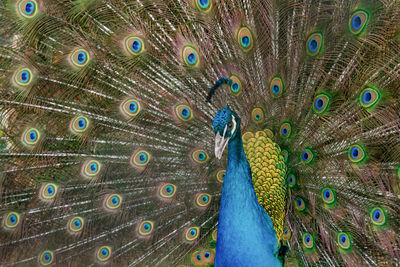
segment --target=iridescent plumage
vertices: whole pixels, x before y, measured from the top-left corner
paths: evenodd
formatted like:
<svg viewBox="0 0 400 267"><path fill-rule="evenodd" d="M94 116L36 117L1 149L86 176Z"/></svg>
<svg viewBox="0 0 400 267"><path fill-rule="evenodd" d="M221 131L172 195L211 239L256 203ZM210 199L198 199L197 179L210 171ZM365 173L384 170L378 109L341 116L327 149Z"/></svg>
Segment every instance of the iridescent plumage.
<svg viewBox="0 0 400 267"><path fill-rule="evenodd" d="M400 264L400 186L400 82L400 4L399 0L321 1L295 0L276 1L268 0L135 0L1 0L0 5L0 211L0 265L113 266L211 266L216 258L220 264L234 260L248 265L341 266L395 266Z"/></svg>

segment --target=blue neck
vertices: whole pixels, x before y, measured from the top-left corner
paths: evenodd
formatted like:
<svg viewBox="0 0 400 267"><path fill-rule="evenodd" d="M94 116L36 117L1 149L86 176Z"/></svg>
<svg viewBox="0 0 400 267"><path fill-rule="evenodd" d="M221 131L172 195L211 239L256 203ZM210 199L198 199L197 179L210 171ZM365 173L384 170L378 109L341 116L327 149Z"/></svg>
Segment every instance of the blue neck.
<svg viewBox="0 0 400 267"><path fill-rule="evenodd" d="M259 204L255 193L251 177L251 170L244 151L239 129L234 138L231 139L228 145L228 164L223 184L218 227L215 266L281 266L280 262L275 256L278 249L277 240L271 219L265 211Z"/></svg>
<svg viewBox="0 0 400 267"><path fill-rule="evenodd" d="M243 148L243 142L242 144L241 133L239 129L235 136L228 144L228 168L231 167L235 168L234 167L240 164L244 164L250 168ZM250 179L251 181L251 175L250 177L246 177L246 179Z"/></svg>

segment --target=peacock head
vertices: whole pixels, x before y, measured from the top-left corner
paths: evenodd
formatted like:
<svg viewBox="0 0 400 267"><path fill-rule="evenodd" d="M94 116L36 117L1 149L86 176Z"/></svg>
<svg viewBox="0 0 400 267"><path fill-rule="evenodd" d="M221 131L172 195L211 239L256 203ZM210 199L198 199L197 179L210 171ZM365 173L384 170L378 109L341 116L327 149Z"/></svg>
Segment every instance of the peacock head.
<svg viewBox="0 0 400 267"><path fill-rule="evenodd" d="M213 121L213 128L216 135L215 140L215 154L218 159L220 159L226 146L230 140L236 137L239 131L240 127L240 119L238 115L234 112L227 106L223 109L218 111Z"/></svg>

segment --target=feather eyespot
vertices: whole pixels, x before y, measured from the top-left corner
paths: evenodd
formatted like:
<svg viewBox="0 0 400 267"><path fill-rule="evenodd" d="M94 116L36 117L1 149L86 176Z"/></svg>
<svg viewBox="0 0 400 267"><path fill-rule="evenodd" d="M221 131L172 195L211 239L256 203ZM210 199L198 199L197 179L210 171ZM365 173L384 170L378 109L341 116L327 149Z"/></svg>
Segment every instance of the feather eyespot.
<svg viewBox="0 0 400 267"><path fill-rule="evenodd" d="M210 11L212 7L212 0L196 0L196 7L197 7L199 11L206 13Z"/></svg>
<svg viewBox="0 0 400 267"><path fill-rule="evenodd" d="M81 217L74 217L70 219L67 225L67 229L73 233L76 233L82 231L84 224L84 219Z"/></svg>
<svg viewBox="0 0 400 267"><path fill-rule="evenodd" d="M301 161L305 163L305 164L309 164L313 162L314 158L314 153L311 149L307 148L301 153Z"/></svg>
<svg viewBox="0 0 400 267"><path fill-rule="evenodd" d="M314 246L314 242L313 237L312 235L308 233L304 233L303 236L302 241L303 239L303 245L308 249L312 249Z"/></svg>
<svg viewBox="0 0 400 267"><path fill-rule="evenodd" d="M316 52L318 48L318 44L316 40L313 38L311 39L310 39L308 44L308 48L310 52Z"/></svg>
<svg viewBox="0 0 400 267"><path fill-rule="evenodd" d="M318 33L312 33L308 38L306 43L307 49L307 54L311 56L315 56L319 54L320 53L323 42L323 39L322 34Z"/></svg>
<svg viewBox="0 0 400 267"><path fill-rule="evenodd" d="M264 113L262 109L260 108L254 108L251 113L251 115L253 122L257 123L257 124L262 122L264 118Z"/></svg>
<svg viewBox="0 0 400 267"><path fill-rule="evenodd" d="M282 240L288 241L291 237L292 233L290 229L286 227L285 226L282 237L284 239Z"/></svg>
<svg viewBox="0 0 400 267"><path fill-rule="evenodd" d="M20 215L16 212L10 212L4 217L4 221L3 223L5 228L8 229L13 229L17 227L20 221Z"/></svg>
<svg viewBox="0 0 400 267"><path fill-rule="evenodd" d="M122 202L122 197L118 194L109 194L105 199L104 205L107 210L115 210L119 208L121 206Z"/></svg>
<svg viewBox="0 0 400 267"><path fill-rule="evenodd" d="M102 167L102 166L99 161L95 160L89 160L85 162L82 167L82 174L87 178L92 178L98 175Z"/></svg>
<svg viewBox="0 0 400 267"><path fill-rule="evenodd" d="M239 46L241 49L241 50L245 52L249 52L253 47L254 40L253 35L249 27L245 26L241 26L237 31L237 39Z"/></svg>
<svg viewBox="0 0 400 267"><path fill-rule="evenodd" d="M217 181L221 183L223 183L226 173L226 170L220 170L218 171L216 177L217 175Z"/></svg>
<svg viewBox="0 0 400 267"><path fill-rule="evenodd" d="M287 121L285 122L283 122L280 128L280 134L282 138L290 138L292 134L292 126L291 122Z"/></svg>
<svg viewBox="0 0 400 267"><path fill-rule="evenodd" d="M187 229L185 233L185 239L188 241L193 241L198 238L198 237L200 233L200 231L199 227L191 227Z"/></svg>
<svg viewBox="0 0 400 267"><path fill-rule="evenodd" d="M192 257L191 255L191 260L194 265L197 266L203 266L204 264L202 254L201 252L197 250L198 251L193 252Z"/></svg>
<svg viewBox="0 0 400 267"><path fill-rule="evenodd" d="M284 91L284 84L282 79L278 77L274 77L271 81L270 84L270 88L271 96L274 98L278 98L282 96Z"/></svg>
<svg viewBox="0 0 400 267"><path fill-rule="evenodd" d="M348 156L349 160L353 163L361 163L366 159L367 155L365 150L364 147L359 144L354 144L356 145L351 146L348 151Z"/></svg>
<svg viewBox="0 0 400 267"><path fill-rule="evenodd" d="M281 154L284 162L287 163L289 155L289 153L286 149L282 149Z"/></svg>
<svg viewBox="0 0 400 267"><path fill-rule="evenodd" d="M31 84L32 81L34 76L33 75L32 71L28 68L24 67L16 70L13 75L13 81L14 81L16 85L20 86L25 87Z"/></svg>
<svg viewBox="0 0 400 267"><path fill-rule="evenodd" d="M182 55L182 59L186 66L190 68L195 68L199 66L200 60L199 55L196 49L193 45L189 44L183 46L181 54Z"/></svg>
<svg viewBox="0 0 400 267"><path fill-rule="evenodd" d="M174 109L175 109L175 113L178 118L183 121L188 121L192 119L193 118L193 114L192 110L188 105L184 104L180 104L176 105Z"/></svg>
<svg viewBox="0 0 400 267"><path fill-rule="evenodd" d="M209 157L206 151L202 149L196 149L198 150L194 150L191 155L193 160L197 163L201 163L200 164L207 162L209 159Z"/></svg>
<svg viewBox="0 0 400 267"><path fill-rule="evenodd" d="M72 119L70 128L73 134L80 134L84 132L88 129L89 125L89 121L86 117L82 116L78 116Z"/></svg>
<svg viewBox="0 0 400 267"><path fill-rule="evenodd" d="M300 211L304 211L306 207L303 199L299 197L298 197L294 200L295 202L295 206L296 210Z"/></svg>
<svg viewBox="0 0 400 267"><path fill-rule="evenodd" d="M107 246L101 246L101 247L97 249L96 256L97 260L101 262L104 262L110 259L111 255L111 247Z"/></svg>
<svg viewBox="0 0 400 267"><path fill-rule="evenodd" d="M354 12L349 21L349 26L350 32L356 35L360 34L362 32L366 25L368 21L369 17L368 13L362 10L357 10L359 11Z"/></svg>
<svg viewBox="0 0 400 267"><path fill-rule="evenodd" d="M130 36L125 39L125 48L128 53L132 55L136 56L144 52L145 48L144 42L143 39L137 36Z"/></svg>
<svg viewBox="0 0 400 267"><path fill-rule="evenodd" d="M46 266L52 264L54 260L54 253L52 251L48 250L47 250L43 252L42 252L39 257L39 261L42 266Z"/></svg>
<svg viewBox="0 0 400 267"><path fill-rule="evenodd" d="M204 207L208 206L211 202L211 198L212 198L210 194L204 193L200 194L198 194L196 198L196 204L200 207Z"/></svg>
<svg viewBox="0 0 400 267"><path fill-rule="evenodd" d="M242 84L240 78L237 76L232 74L232 75L228 78L232 80L232 84L230 86L230 92L235 96L239 96L241 94L242 90Z"/></svg>
<svg viewBox="0 0 400 267"><path fill-rule="evenodd" d="M40 133L37 129L33 128L29 128L24 132L22 140L23 140L23 143L29 146L33 146L34 145L39 141L40 137Z"/></svg>
<svg viewBox="0 0 400 267"><path fill-rule="evenodd" d="M295 187L297 183L297 179L295 175L296 174L290 173L289 172L288 179L289 188L293 188Z"/></svg>
<svg viewBox="0 0 400 267"><path fill-rule="evenodd" d="M336 196L335 191L331 188L323 188L321 192L322 196L322 200L323 200L325 204L329 205L333 205L334 204L336 200Z"/></svg>
<svg viewBox="0 0 400 267"><path fill-rule="evenodd" d="M232 83L232 84L231 88L232 92L237 93L239 91L240 87L238 83Z"/></svg>
<svg viewBox="0 0 400 267"><path fill-rule="evenodd" d="M347 250L351 248L351 240L350 236L346 233L342 232L339 232L337 236L337 240L340 247L341 248L345 250Z"/></svg>
<svg viewBox="0 0 400 267"><path fill-rule="evenodd" d="M383 209L378 207L376 207L372 209L370 213L370 218L373 224L378 226L382 226L385 225L386 221L386 215Z"/></svg>
<svg viewBox="0 0 400 267"><path fill-rule="evenodd" d="M72 65L72 66L80 68L86 66L90 60L90 58L89 53L84 49L80 48L72 51L70 55L70 62Z"/></svg>
<svg viewBox="0 0 400 267"><path fill-rule="evenodd" d="M361 93L359 97L359 101L362 106L367 109L371 109L379 102L381 98L381 94L379 90L372 88L365 88Z"/></svg>
<svg viewBox="0 0 400 267"><path fill-rule="evenodd" d="M143 236L147 236L151 234L153 230L154 224L152 221L143 221L139 226L139 227L138 231L139 235Z"/></svg>
<svg viewBox="0 0 400 267"><path fill-rule="evenodd" d="M58 188L55 184L51 183L46 183L48 184L43 185L41 189L41 193L40 195L42 200L50 200L54 199L57 193Z"/></svg>
<svg viewBox="0 0 400 267"><path fill-rule="evenodd" d="M141 164L142 162L142 164L147 162L147 154L145 153L140 153L139 156L139 160Z"/></svg>
<svg viewBox="0 0 400 267"><path fill-rule="evenodd" d="M130 98L121 103L120 107L120 111L124 116L128 118L132 118L138 115L141 110L141 105L136 99Z"/></svg>
<svg viewBox="0 0 400 267"><path fill-rule="evenodd" d="M131 164L136 168L141 169L145 167L149 162L151 157L150 153L144 150L141 150L134 152L132 156L131 157Z"/></svg>
<svg viewBox="0 0 400 267"><path fill-rule="evenodd" d="M38 5L36 0L21 0L17 2L17 11L20 16L27 18L32 18L37 14L38 10Z"/></svg>
<svg viewBox="0 0 400 267"><path fill-rule="evenodd" d="M331 98L328 94L324 93L320 93L315 96L313 104L313 111L318 114L322 114L326 112L328 109L330 104L330 100Z"/></svg>
<svg viewBox="0 0 400 267"><path fill-rule="evenodd" d="M173 197L175 195L176 191L176 186L173 184L165 184L160 188L159 193L160 196L165 199L169 199Z"/></svg>
<svg viewBox="0 0 400 267"><path fill-rule="evenodd" d="M211 249L206 249L201 252L203 261L206 264L210 264L214 263L215 256L215 252Z"/></svg>

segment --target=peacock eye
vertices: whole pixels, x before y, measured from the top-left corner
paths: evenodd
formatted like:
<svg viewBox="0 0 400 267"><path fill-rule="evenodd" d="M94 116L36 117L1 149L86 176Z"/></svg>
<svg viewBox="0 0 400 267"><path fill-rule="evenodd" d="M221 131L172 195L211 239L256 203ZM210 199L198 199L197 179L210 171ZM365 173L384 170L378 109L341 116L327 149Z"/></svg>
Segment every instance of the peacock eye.
<svg viewBox="0 0 400 267"><path fill-rule="evenodd" d="M233 125L232 121L231 123L230 121L227 125L227 129L230 130L232 129Z"/></svg>

